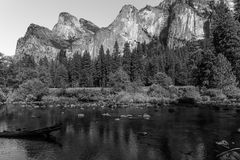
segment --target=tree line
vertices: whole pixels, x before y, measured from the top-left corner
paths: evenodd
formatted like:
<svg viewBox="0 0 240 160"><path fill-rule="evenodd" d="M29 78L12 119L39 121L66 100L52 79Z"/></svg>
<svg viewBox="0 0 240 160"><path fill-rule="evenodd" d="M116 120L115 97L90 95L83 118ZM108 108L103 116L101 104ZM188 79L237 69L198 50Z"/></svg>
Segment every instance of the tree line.
<svg viewBox="0 0 240 160"><path fill-rule="evenodd" d="M218 88L222 89L227 86L239 86L240 76L240 2L235 0L235 10L234 15L222 1L215 7L211 17L209 36L202 40L189 42L183 47L174 50L169 48L161 41L159 37L154 37L150 43L138 43L134 49L130 49L130 45L127 41L124 45L122 53L116 40L112 53L109 49L105 50L101 45L97 58L92 59L90 53L86 51L82 54L77 52L71 57L67 57L65 49L60 51L55 60L48 61L46 57L42 58L37 64L34 60L34 57L30 55L24 55L20 61L14 61L14 59L0 55L0 71L1 77L0 81L1 85L8 87L17 87L25 81L30 79L37 78L52 88L67 87L107 87L111 86L110 75L121 69L129 76L131 82L136 82L147 87L153 84L154 76L160 72L165 73L170 77L175 85L191 85L208 88Z"/></svg>

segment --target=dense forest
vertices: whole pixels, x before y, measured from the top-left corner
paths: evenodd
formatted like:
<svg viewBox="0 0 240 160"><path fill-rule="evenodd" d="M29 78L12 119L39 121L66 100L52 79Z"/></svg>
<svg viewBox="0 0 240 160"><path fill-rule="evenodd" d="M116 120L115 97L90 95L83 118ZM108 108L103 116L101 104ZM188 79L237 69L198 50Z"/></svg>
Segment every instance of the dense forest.
<svg viewBox="0 0 240 160"><path fill-rule="evenodd" d="M154 77L159 73L164 73L170 77L174 85L179 86L193 85L202 88L213 88L224 89L228 88L235 89L239 86L240 74L240 2L236 0L234 13L222 2L215 7L211 17L211 21L209 35L203 40L188 42L184 47L176 49L170 49L164 45L160 37L154 37L150 43L138 43L136 48L131 50L127 41L121 54L117 40L112 53L108 50L104 50L102 46L96 59L92 59L89 53L85 52L84 54L74 53L72 57L66 57L66 50L61 50L56 59L49 62L46 57L36 63L33 57L26 55L19 61L15 61L13 58L0 55L0 86L8 88L17 88L27 81L32 79L40 81L42 85L46 85L51 88L100 87L110 87L115 73L121 71L122 74L126 73L129 77L130 81L143 86L151 86L154 82Z"/></svg>

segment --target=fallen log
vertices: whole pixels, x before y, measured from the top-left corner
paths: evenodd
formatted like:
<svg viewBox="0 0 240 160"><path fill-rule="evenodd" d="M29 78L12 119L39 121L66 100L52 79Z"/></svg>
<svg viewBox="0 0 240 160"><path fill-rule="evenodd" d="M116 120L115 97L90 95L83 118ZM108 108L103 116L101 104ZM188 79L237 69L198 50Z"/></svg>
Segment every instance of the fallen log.
<svg viewBox="0 0 240 160"><path fill-rule="evenodd" d="M37 137L35 138L44 137L46 138L50 136L50 133L61 129L62 128L62 124L61 123L50 127L47 127L35 130L29 131L25 130L21 131L22 130L18 131L6 131L0 132L0 139L1 137L4 138L32 138Z"/></svg>

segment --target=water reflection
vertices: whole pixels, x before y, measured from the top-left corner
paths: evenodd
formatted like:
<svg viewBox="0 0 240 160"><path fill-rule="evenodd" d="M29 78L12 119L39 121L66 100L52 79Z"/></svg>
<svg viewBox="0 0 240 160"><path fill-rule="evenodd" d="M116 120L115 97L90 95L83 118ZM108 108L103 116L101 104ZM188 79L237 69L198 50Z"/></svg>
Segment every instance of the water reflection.
<svg viewBox="0 0 240 160"><path fill-rule="evenodd" d="M225 139L236 142L236 146L240 144L239 135L235 132L239 126L239 118L238 113L231 111L224 112L220 111L216 112L208 109L188 108L178 108L171 112L167 109L162 109L156 112L154 109L138 109L134 108L114 110L99 109L93 110L87 108L83 109L59 109L55 108L43 109L38 109L26 108L18 106L9 106L8 109L2 107L0 113L0 131L7 130L14 130L18 128L35 129L52 125L59 122L63 122L64 126L62 130L53 134L62 143L62 148L55 144L42 141L21 140L7 139L0 139L0 160L53 160L110 160L210 160L214 159L214 142L218 140ZM129 114L133 115L133 119L123 118L119 121L114 120L123 114ZM151 114L151 120L145 120L139 116L145 113ZM113 117L103 117L102 113L110 113ZM77 116L79 113L86 115L82 118ZM146 132L147 134L139 134L139 132Z"/></svg>

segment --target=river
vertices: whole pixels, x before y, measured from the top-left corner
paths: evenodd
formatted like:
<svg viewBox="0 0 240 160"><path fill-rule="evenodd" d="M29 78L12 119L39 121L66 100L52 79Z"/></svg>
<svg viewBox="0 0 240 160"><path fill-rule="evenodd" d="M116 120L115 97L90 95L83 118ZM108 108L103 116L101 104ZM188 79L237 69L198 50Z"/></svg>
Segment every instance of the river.
<svg viewBox="0 0 240 160"><path fill-rule="evenodd" d="M225 139L240 146L240 135L237 131L240 127L240 114L235 110L214 110L206 108L167 107L161 109L134 107L129 105L129 108L111 109L80 106L81 107L56 107L38 108L26 107L18 105L12 106L1 106L0 113L0 131L9 130L15 130L19 128L34 129L53 125L59 122L63 122L63 129L52 134L57 138L54 142L39 140L32 140L10 139L0 138L0 160L213 160L215 156L215 142ZM143 113L152 116L149 118L142 118ZM125 118L124 115L130 115Z"/></svg>

